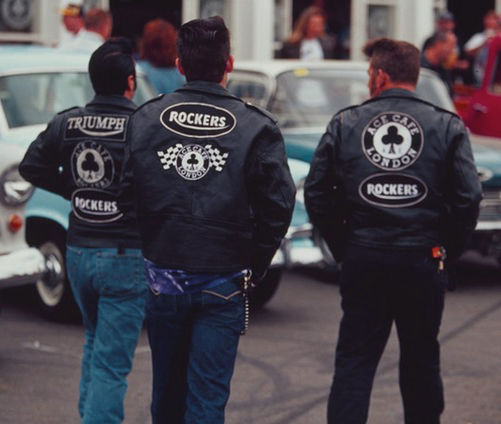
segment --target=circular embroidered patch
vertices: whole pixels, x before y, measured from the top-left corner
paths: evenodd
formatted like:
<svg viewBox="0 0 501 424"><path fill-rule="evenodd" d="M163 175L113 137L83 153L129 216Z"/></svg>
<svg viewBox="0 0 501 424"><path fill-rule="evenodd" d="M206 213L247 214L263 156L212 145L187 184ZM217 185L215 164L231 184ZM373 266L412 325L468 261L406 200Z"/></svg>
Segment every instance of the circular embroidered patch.
<svg viewBox="0 0 501 424"><path fill-rule="evenodd" d="M385 112L374 117L365 128L362 135L362 147L365 155L371 163L380 168L385 170L394 171L405 169L415 162L420 155L423 147L423 132L418 122L410 115L398 112Z"/></svg>

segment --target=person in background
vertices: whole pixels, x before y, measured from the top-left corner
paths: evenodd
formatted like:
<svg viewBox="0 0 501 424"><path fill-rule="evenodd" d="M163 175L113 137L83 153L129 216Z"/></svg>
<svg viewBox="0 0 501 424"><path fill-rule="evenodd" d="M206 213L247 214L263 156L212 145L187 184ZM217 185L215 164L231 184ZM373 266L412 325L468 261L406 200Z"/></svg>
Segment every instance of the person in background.
<svg viewBox="0 0 501 424"><path fill-rule="evenodd" d="M336 43L335 37L330 36L325 33L326 20L325 13L319 7L311 6L303 11L296 22L292 33L288 40L284 42L283 46L279 53L279 58L291 59L314 60L330 59L334 58L334 51Z"/></svg>
<svg viewBox="0 0 501 424"><path fill-rule="evenodd" d="M60 195L71 201L72 210L70 214L66 258L66 268L74 297L82 314L85 331L85 344L83 349L78 409L83 424L120 424L124 417L123 403L127 387L127 376L131 369L134 352L144 319L147 290L144 267L132 198L125 198L118 206L117 195L129 189L119 177L124 158L128 121L136 106L132 101L136 86L136 75L131 44L124 38L108 40L92 54L89 63L89 75L96 96L84 107L76 107L60 112L30 146L19 168L21 175L36 186Z"/></svg>
<svg viewBox="0 0 501 424"><path fill-rule="evenodd" d="M422 51L424 51L437 32L454 32L455 28L455 20L454 16L450 11L446 10L442 10L437 12L435 20L435 32L431 36L427 38L423 44Z"/></svg>
<svg viewBox="0 0 501 424"><path fill-rule="evenodd" d="M498 15L492 10L485 14L483 21L484 29L483 31L475 34L465 43L464 48L465 53L473 59L473 72L476 85L480 85L483 79L485 66L486 64L488 52L488 41L499 32L501 28Z"/></svg>
<svg viewBox="0 0 501 424"><path fill-rule="evenodd" d="M111 36L112 28L112 18L110 13L98 8L93 8L86 13L84 19L84 28L81 29L72 41L66 44L62 49L72 52L92 54L99 46Z"/></svg>
<svg viewBox="0 0 501 424"><path fill-rule="evenodd" d="M148 22L145 26L140 46L140 59L138 63L158 92L164 94L170 93L174 91L185 83L185 79L179 72L175 65L176 54L176 42L177 32L173 25L162 19L156 19Z"/></svg>
<svg viewBox="0 0 501 424"><path fill-rule="evenodd" d="M84 26L84 18L82 6L70 3L61 11L62 19L64 26L68 33L65 39L60 43L58 47L63 48L69 43L73 42L73 41L79 32Z"/></svg>
<svg viewBox="0 0 501 424"><path fill-rule="evenodd" d="M446 85L452 99L453 96L453 84L451 71L447 66L447 62L457 46L457 38L454 33L450 31L438 32L433 35L429 41L425 50L421 54L421 66L429 69L437 73Z"/></svg>

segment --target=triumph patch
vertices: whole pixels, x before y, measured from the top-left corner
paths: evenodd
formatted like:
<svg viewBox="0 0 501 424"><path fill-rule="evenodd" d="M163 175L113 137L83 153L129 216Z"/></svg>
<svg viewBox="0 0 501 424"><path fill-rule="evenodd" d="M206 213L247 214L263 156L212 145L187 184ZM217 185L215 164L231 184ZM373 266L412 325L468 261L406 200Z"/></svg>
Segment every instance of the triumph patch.
<svg viewBox="0 0 501 424"><path fill-rule="evenodd" d="M95 142L91 141L86 141L78 144L73 151L71 160L73 177L77 186L84 187L103 188L107 187L112 183L115 171L114 166L114 162L112 157L106 148Z"/></svg>
<svg viewBox="0 0 501 424"><path fill-rule="evenodd" d="M161 113L160 118L161 124L174 133L192 138L211 138L228 134L233 130L236 125L236 119L234 115L226 109L203 103L195 103L189 102L187 103L178 103L167 108Z"/></svg>
<svg viewBox="0 0 501 424"><path fill-rule="evenodd" d="M367 202L377 206L390 207L406 207L414 205L422 201L427 195L428 189L424 182L415 177L403 174L376 174L365 179L359 186L359 194Z"/></svg>
<svg viewBox="0 0 501 424"><path fill-rule="evenodd" d="M371 163L380 168L386 170L395 171L405 169L417 160L423 148L423 132L418 122L411 116L403 113L393 112L385 112L375 117L365 128L362 135L362 145L364 153Z"/></svg>
<svg viewBox="0 0 501 424"><path fill-rule="evenodd" d="M229 153L223 153L217 148L210 145L205 146L194 144L183 145L179 143L170 147L166 150L157 152L164 169L167 170L174 166L178 174L185 179L190 180L199 180L205 176L211 167L218 172L222 171L228 157Z"/></svg>
<svg viewBox="0 0 501 424"><path fill-rule="evenodd" d="M103 190L89 189L79 189L72 193L71 205L75 216L84 221L95 223L107 223L115 221L121 218L123 215L119 209L117 200L115 196Z"/></svg>
<svg viewBox="0 0 501 424"><path fill-rule="evenodd" d="M94 137L102 137L116 141L124 141L126 137L126 130L129 116L125 115L83 115L85 116L80 116L68 118L66 125L64 139L76 139Z"/></svg>

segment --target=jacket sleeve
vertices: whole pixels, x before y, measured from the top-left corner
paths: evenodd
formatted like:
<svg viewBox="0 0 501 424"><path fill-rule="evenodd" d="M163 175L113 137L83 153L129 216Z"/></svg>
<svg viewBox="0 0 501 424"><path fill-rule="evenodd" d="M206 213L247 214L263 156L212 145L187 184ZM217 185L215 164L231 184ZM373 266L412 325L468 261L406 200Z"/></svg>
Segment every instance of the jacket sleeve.
<svg viewBox="0 0 501 424"><path fill-rule="evenodd" d="M326 242L336 260L341 261L346 241L345 204L345 198L343 189L340 179L336 175L335 165L336 159L336 143L339 143L339 117L334 117L320 141L313 158L309 173L306 179L304 189L305 205L312 223Z"/></svg>
<svg viewBox="0 0 501 424"><path fill-rule="evenodd" d="M251 269L256 280L262 279L274 255L286 233L291 220L295 201L295 186L288 165L283 138L277 126L269 124L258 134L250 153L247 176L247 188L255 223Z"/></svg>
<svg viewBox="0 0 501 424"><path fill-rule="evenodd" d="M62 167L59 144L60 140L58 130L60 123L57 117L50 122L45 130L39 134L37 138L31 143L19 167L19 171L23 178L31 183L35 186L66 197L69 195L65 192L63 180L61 173Z"/></svg>
<svg viewBox="0 0 501 424"><path fill-rule="evenodd" d="M466 247L476 226L479 212L479 207L482 196L482 191L473 157L469 138L463 123L458 117L453 117L449 125L448 135L450 146L450 155L449 159L446 198L448 212L445 222L445 245L450 259L456 259Z"/></svg>

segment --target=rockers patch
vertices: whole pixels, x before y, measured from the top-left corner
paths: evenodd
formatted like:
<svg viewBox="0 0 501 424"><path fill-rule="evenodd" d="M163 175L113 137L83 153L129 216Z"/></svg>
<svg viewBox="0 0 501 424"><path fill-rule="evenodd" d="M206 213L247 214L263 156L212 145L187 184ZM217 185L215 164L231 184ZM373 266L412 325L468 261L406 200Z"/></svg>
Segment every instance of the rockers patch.
<svg viewBox="0 0 501 424"><path fill-rule="evenodd" d="M73 177L76 184L81 187L103 188L107 187L112 183L115 171L114 166L114 162L112 157L106 148L95 142L91 141L86 141L78 144L73 151L71 160Z"/></svg>
<svg viewBox="0 0 501 424"><path fill-rule="evenodd" d="M367 202L374 205L386 207L406 207L414 205L422 201L427 195L428 189L424 182L418 178L404 174L384 174L375 174L365 179L359 186L359 195Z"/></svg>
<svg viewBox="0 0 501 424"><path fill-rule="evenodd" d="M67 139L76 139L94 137L102 137L116 141L124 141L126 137L126 131L128 120L128 115L84 115L84 116L69 117L66 123L64 138Z"/></svg>
<svg viewBox="0 0 501 424"><path fill-rule="evenodd" d="M233 130L237 122L235 116L226 109L203 103L186 102L173 105L165 109L160 116L160 120L164 127L177 134L193 138L211 138L228 134Z"/></svg>
<svg viewBox="0 0 501 424"><path fill-rule="evenodd" d="M418 122L411 116L403 113L395 112L387 112L380 114L370 121L364 130L362 136L362 145L364 153L371 163L380 168L386 170L395 171L405 169L417 160L423 148L423 132Z"/></svg>
<svg viewBox="0 0 501 424"><path fill-rule="evenodd" d="M71 200L72 209L75 216L84 221L96 223L107 223L115 221L119 219L123 216L122 212L118 209L118 203L116 197L106 191L97 189L79 189L73 192Z"/></svg>
<svg viewBox="0 0 501 424"><path fill-rule="evenodd" d="M174 166L179 175L185 179L190 180L197 180L203 178L208 172L211 167L218 172L222 171L228 157L229 153L223 153L217 148L210 145L205 146L194 144L183 145L179 143L170 147L166 150L157 152L164 169L167 170Z"/></svg>

